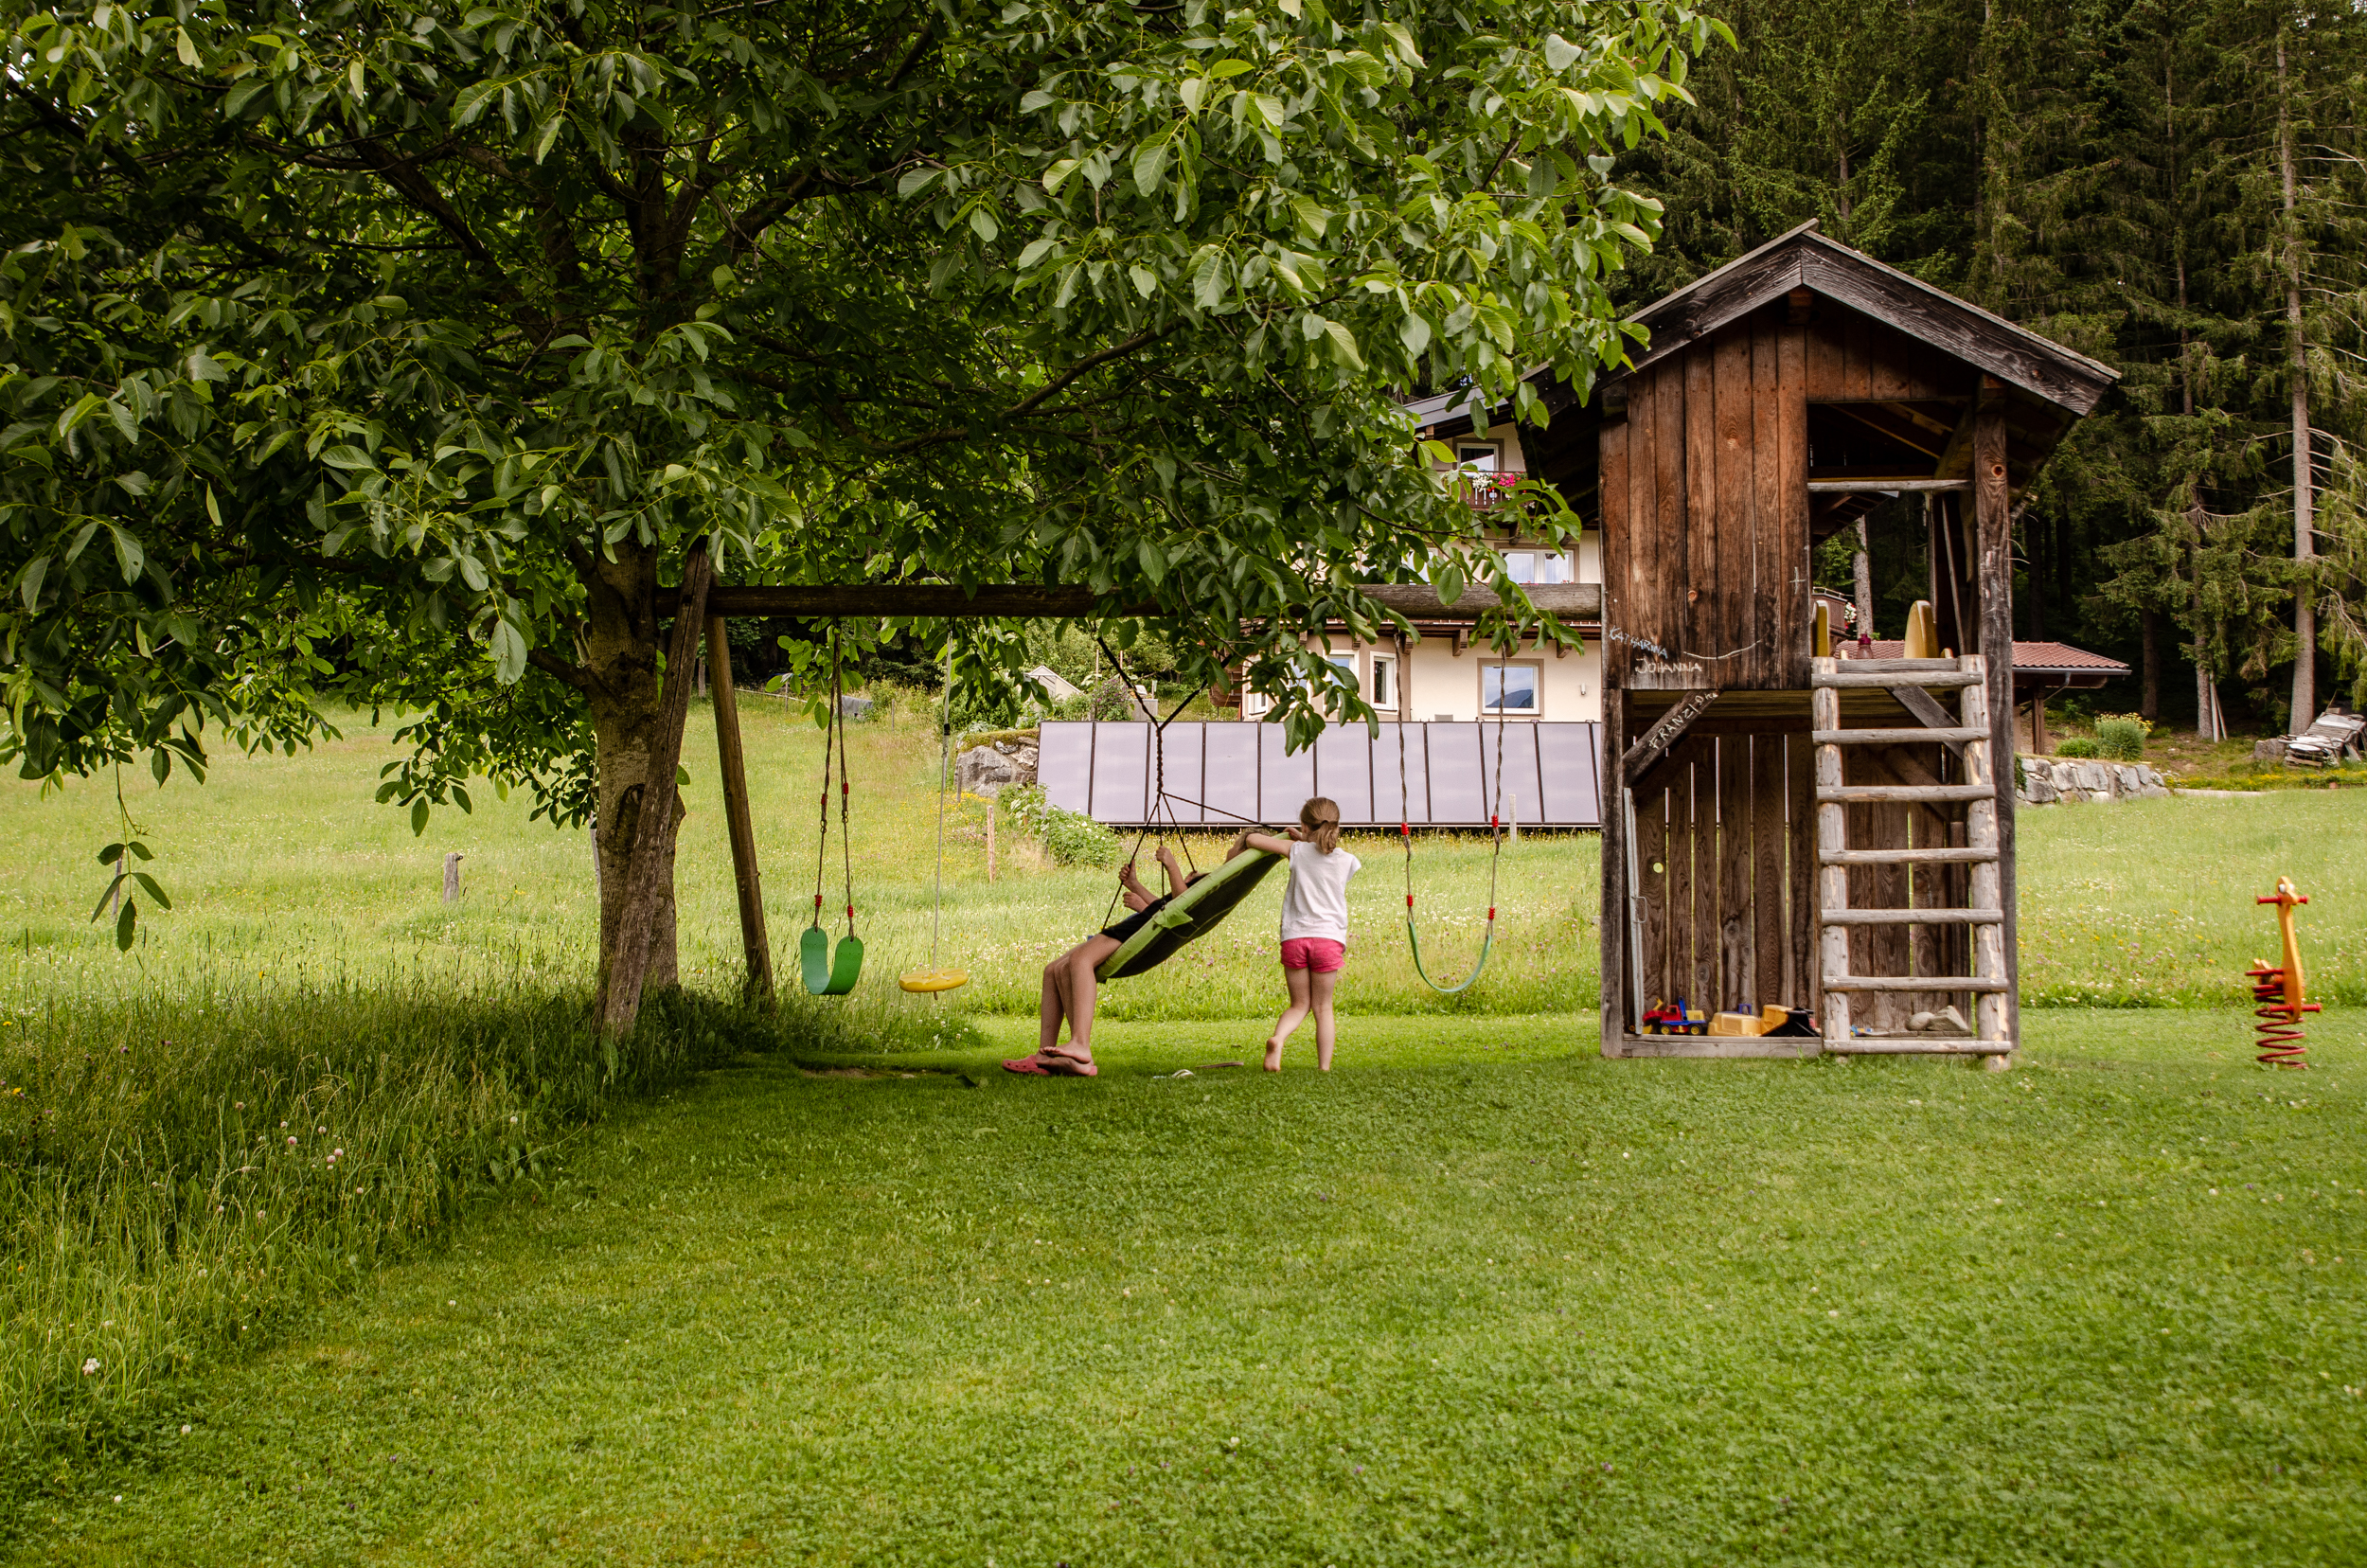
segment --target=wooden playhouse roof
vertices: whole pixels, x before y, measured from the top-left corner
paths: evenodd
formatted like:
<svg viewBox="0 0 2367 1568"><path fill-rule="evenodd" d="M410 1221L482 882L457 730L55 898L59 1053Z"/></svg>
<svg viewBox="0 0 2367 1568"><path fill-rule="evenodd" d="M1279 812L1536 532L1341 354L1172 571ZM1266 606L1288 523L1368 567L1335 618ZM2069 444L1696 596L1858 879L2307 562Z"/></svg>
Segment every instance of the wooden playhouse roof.
<svg viewBox="0 0 2367 1568"><path fill-rule="evenodd" d="M2073 422L2091 410L2118 378L2113 368L1824 236L1812 222L1794 228L1637 312L1630 320L1647 330L1648 344L1628 367L1603 377L1587 406L1544 365L1529 373L1554 418L1548 430L1523 432L1532 469L1556 481L1577 480L1579 490L1590 489L1593 433L1606 415L1616 418L1630 380L1674 353L1778 302L1825 301L1840 309L1831 314L1877 333L1895 332L1938 365L1954 364L1965 386L1952 403L1898 410L1901 417L1951 425L1977 397L2002 401L2012 427L2013 486L2025 485ZM1469 388L1458 388L1408 404L1433 436L1448 439L1510 418L1510 403L1485 409ZM1883 418L1873 399L1861 419ZM1846 505L1837 496L1824 509Z"/></svg>

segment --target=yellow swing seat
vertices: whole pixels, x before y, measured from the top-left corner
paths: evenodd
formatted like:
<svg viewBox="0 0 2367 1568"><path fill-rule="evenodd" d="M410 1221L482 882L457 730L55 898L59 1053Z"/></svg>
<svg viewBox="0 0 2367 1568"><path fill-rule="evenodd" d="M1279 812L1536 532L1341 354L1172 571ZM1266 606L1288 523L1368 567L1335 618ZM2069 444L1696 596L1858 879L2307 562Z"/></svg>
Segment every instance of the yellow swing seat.
<svg viewBox="0 0 2367 1568"><path fill-rule="evenodd" d="M957 989L967 984L970 978L967 971L956 969L909 971L899 976L899 986L904 991L918 993L936 993Z"/></svg>

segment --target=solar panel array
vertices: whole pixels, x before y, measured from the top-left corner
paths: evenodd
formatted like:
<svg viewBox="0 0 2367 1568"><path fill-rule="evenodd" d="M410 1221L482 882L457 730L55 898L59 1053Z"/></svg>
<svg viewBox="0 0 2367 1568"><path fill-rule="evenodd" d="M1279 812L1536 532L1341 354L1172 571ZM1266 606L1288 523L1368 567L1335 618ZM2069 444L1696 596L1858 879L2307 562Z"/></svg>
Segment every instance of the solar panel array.
<svg viewBox="0 0 2367 1568"><path fill-rule="evenodd" d="M1531 828L1599 828L1600 725L1592 722L1483 722L1382 723L1375 736L1361 726L1329 726L1308 750L1289 754L1280 725L1251 722L1174 722L1166 730L1163 761L1149 723L1047 721L1041 728L1038 776L1051 803L1114 826L1136 826L1153 819L1220 829L1249 822L1287 825L1308 796L1328 795L1339 804L1344 827L1486 828L1493 811ZM1500 795L1495 775L1500 742L1504 778Z"/></svg>

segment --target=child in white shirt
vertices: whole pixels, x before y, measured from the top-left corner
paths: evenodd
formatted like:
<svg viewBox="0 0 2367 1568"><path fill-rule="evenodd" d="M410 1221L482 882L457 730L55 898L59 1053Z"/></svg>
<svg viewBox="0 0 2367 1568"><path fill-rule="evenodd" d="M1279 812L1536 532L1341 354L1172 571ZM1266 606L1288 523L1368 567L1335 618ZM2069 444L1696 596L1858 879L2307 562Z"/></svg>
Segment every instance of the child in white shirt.
<svg viewBox="0 0 2367 1568"><path fill-rule="evenodd" d="M1288 856L1291 866L1280 920L1281 955L1290 1001L1266 1042L1265 1070L1278 1073L1286 1042L1311 1011L1316 1019L1318 1069L1329 1071L1335 1041L1333 997L1344 964L1347 929L1346 882L1361 867L1361 860L1340 847L1340 812L1335 801L1316 796L1303 804L1299 825L1291 829L1287 839L1247 830L1237 839L1233 854L1248 848Z"/></svg>

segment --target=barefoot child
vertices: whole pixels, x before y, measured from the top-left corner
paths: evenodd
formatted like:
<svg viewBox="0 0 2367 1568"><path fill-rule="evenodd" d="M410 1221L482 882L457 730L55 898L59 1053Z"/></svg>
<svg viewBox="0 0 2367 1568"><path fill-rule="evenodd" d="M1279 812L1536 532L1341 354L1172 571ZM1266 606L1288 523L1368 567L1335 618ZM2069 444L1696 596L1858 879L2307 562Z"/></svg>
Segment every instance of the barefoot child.
<svg viewBox="0 0 2367 1568"><path fill-rule="evenodd" d="M1319 1070L1329 1071L1335 1040L1333 1002L1348 933L1345 888L1361 861L1340 846L1340 808L1326 796L1308 799L1287 840L1250 830L1238 836L1233 853L1251 847L1290 857L1290 882L1284 897L1280 925L1281 957L1290 1002L1265 1045L1265 1070L1278 1073L1288 1039L1311 1011L1315 1017Z"/></svg>
<svg viewBox="0 0 2367 1568"><path fill-rule="evenodd" d="M1098 1076L1089 1042L1097 989L1096 968L1128 941L1167 900L1199 879L1185 876L1171 849L1163 845L1156 853L1166 874L1168 894L1154 898L1137 878L1134 864L1130 860L1119 873L1123 900L1132 914L1083 941L1043 968L1039 1050L1029 1057L1003 1061L1007 1072L1037 1076ZM1066 1050L1059 1047L1059 1034L1063 1017L1069 1023L1070 1040Z"/></svg>

